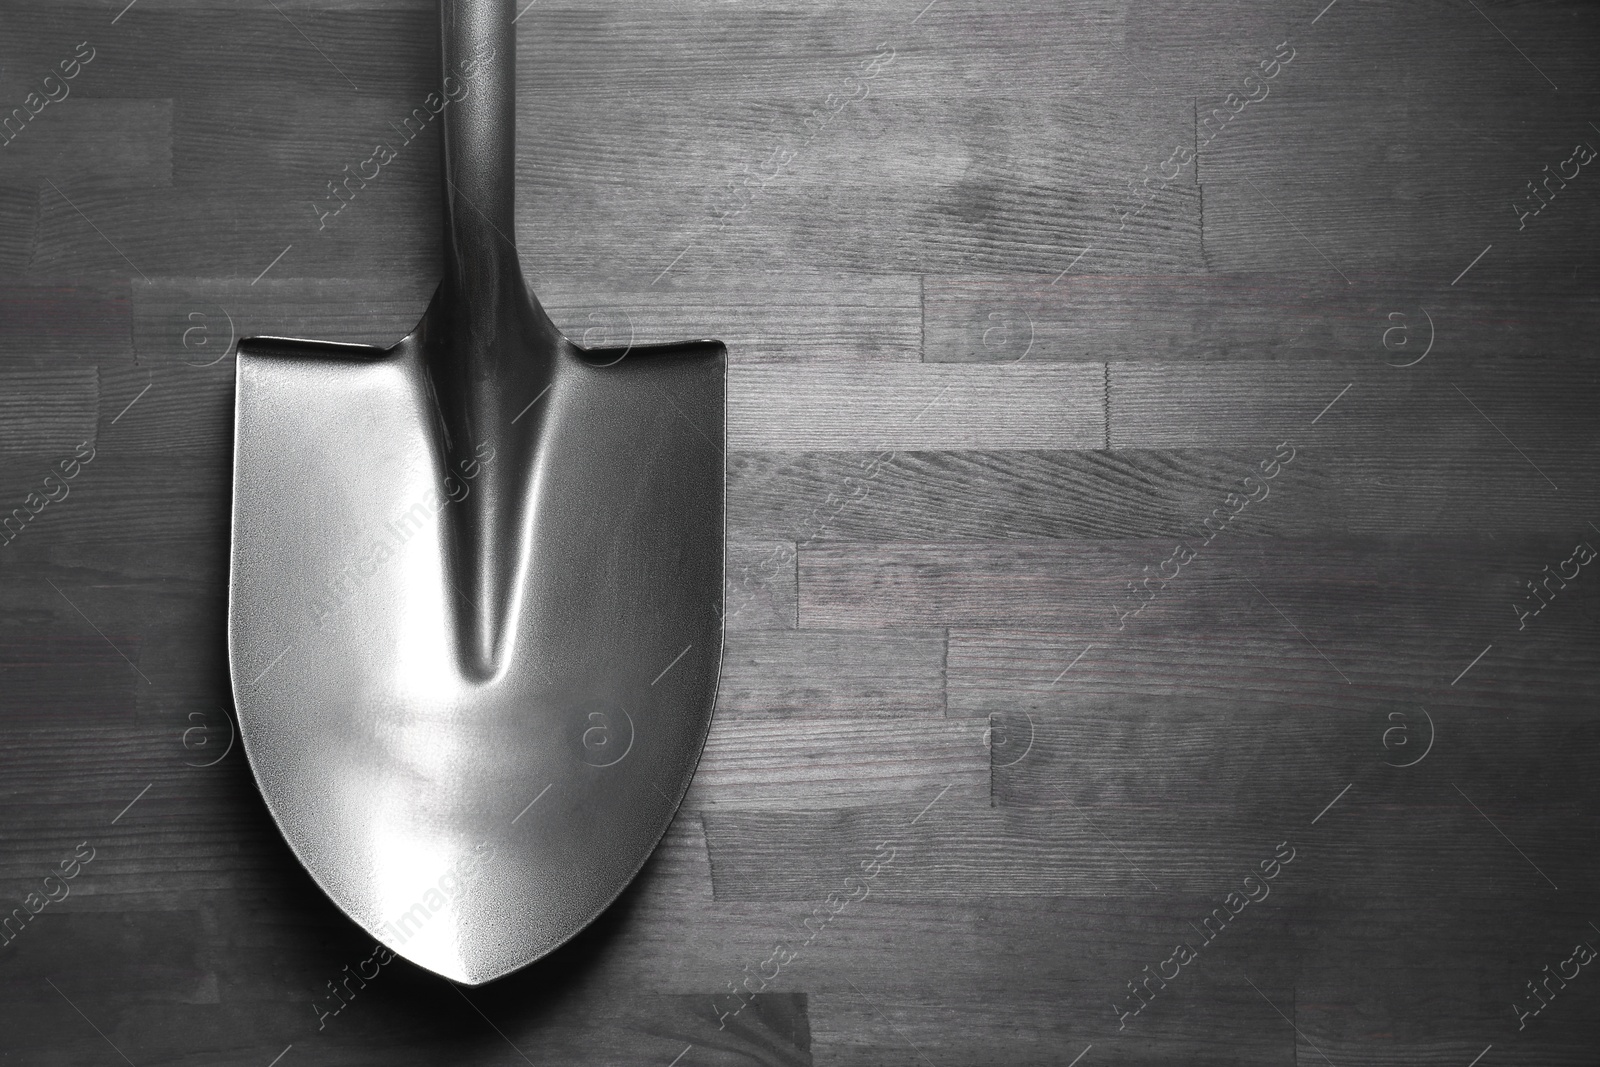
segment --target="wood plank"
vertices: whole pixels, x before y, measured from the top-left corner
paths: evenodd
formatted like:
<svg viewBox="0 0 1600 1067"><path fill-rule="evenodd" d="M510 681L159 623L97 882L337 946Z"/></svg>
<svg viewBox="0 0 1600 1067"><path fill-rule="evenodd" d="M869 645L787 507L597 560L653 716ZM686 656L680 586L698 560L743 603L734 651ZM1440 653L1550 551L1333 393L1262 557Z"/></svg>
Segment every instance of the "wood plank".
<svg viewBox="0 0 1600 1067"><path fill-rule="evenodd" d="M76 445L86 442L91 449L95 446L97 409L100 397L100 379L93 369L46 368L0 370L0 449L10 454L52 457L38 464L37 476L26 479L29 486L50 472L56 459L72 458ZM17 500L13 506L21 506L23 501Z"/></svg>
<svg viewBox="0 0 1600 1067"><path fill-rule="evenodd" d="M149 665L140 621L114 606L116 598L60 580L55 585L13 566L0 596L5 608L5 622L0 627L0 667L10 679L0 700L0 718L9 726L37 726L66 720L84 729L131 723L140 701L153 701L154 693L139 664Z"/></svg>
<svg viewBox="0 0 1600 1067"><path fill-rule="evenodd" d="M1410 374L1383 368L1360 375L1332 361L1183 364L1124 362L1109 364L1112 448L1258 447L1284 439L1352 451L1459 442L1477 450L1498 439L1517 463L1516 447L1540 451L1558 445L1567 449L1588 450L1597 438L1584 414L1599 383L1593 372L1553 358L1536 361L1540 374L1530 374L1530 361L1479 361L1468 367L1421 364ZM1324 420L1322 414L1348 384L1351 388ZM1560 466L1549 474L1559 486Z"/></svg>
<svg viewBox="0 0 1600 1067"><path fill-rule="evenodd" d="M1258 598L1259 617L1227 623L1213 618L1209 632L1192 633L1189 621L1169 629L1154 615L1133 619L1124 632L1085 629L1042 632L951 630L948 672L949 715L1005 715L1014 732L1025 732L1022 713L1089 714L1114 707L1135 722L1176 706L1225 710L1267 705L1292 718L1299 728L1313 731L1319 715L1337 712L1339 720L1400 710L1414 718L1416 705L1486 711L1507 706L1577 715L1570 695L1597 680L1586 646L1600 635L1592 609L1575 601L1556 627L1518 632L1513 613L1471 613L1463 624L1428 630L1425 609L1412 619L1378 621L1371 614L1344 622L1274 595L1272 600L1316 640L1315 648ZM1495 649L1472 668L1471 683L1449 684L1490 643Z"/></svg>
<svg viewBox="0 0 1600 1067"><path fill-rule="evenodd" d="M1339 681L1315 650L1291 630L1257 634L1241 649L1235 631L1189 637L1180 634L1094 631L1029 632L955 629L950 633L950 715L1002 716L1009 723L1008 734L1018 734L1017 747L995 757L1002 762L1020 754L1026 737L1035 735L1022 713L1094 716L1113 707L1126 723L1149 725L1150 716L1163 719L1163 708L1178 716L1182 707L1224 715L1232 707L1245 716L1254 705L1272 707L1275 714L1290 714L1297 729L1319 734L1310 709L1341 710L1340 722L1349 718L1356 704L1368 708L1382 701L1396 701L1415 690L1421 650L1405 649L1388 674L1375 681L1364 675L1359 691L1329 685ZM1037 720L1036 744L1049 749L1053 718Z"/></svg>
<svg viewBox="0 0 1600 1067"><path fill-rule="evenodd" d="M22 273L28 269L36 242L39 211L39 191L31 186L0 186L0 274L13 275Z"/></svg>
<svg viewBox="0 0 1600 1067"><path fill-rule="evenodd" d="M896 719L820 718L777 720L719 719L714 723L693 783L683 803L691 810L815 810L860 807L865 799L884 804L905 803L949 789L949 801L988 804L990 792L990 758L984 742L985 723L972 720L934 720L925 717Z"/></svg>
<svg viewBox="0 0 1600 1067"><path fill-rule="evenodd" d="M118 652L137 658L141 647L135 636L117 633L116 647L84 626L80 617L60 618L72 609L62 601L59 611L41 598L24 608L14 594L4 597L8 610L17 611L16 622L0 629L0 675L8 680L0 696L0 720L9 728L72 721L85 728L133 721L141 682Z"/></svg>
<svg viewBox="0 0 1600 1067"><path fill-rule="evenodd" d="M207 368L180 364L118 365L103 368L100 372L102 394L100 434L109 451L127 459L142 455L198 454L205 456L216 470L228 470L231 464L231 444L233 435L234 375L231 360Z"/></svg>
<svg viewBox="0 0 1600 1067"><path fill-rule="evenodd" d="M1288 70L1276 80L1289 89L1324 98L1410 90L1407 102L1411 110L1453 106L1467 96L1515 95L1547 107L1559 97L1538 71L1546 71L1564 94L1593 93L1598 87L1594 71L1580 59L1596 36L1577 3L1481 5L1487 16L1438 0L1402 5L1338 5L1324 13L1325 3L1287 10L1266 0L1239 0L1223 10L1198 8L1173 0L1160 0L1135 16L1138 32L1129 36L1129 61L1161 87L1178 87L1220 102L1226 91L1248 91L1241 81L1279 41L1289 37L1299 53ZM1406 43L1426 30L1449 42L1447 47L1426 55L1413 55ZM1517 55L1519 45L1537 65Z"/></svg>
<svg viewBox="0 0 1600 1067"><path fill-rule="evenodd" d="M1202 989L1173 995L1165 1005L1173 1014L1150 1032L1134 1033L1132 1023L1126 1033L1107 1032L1099 1016L1038 993L1009 996L992 1005L929 991L914 995L877 995L871 990L812 996L810 1003L818 1064L843 1065L867 1060L890 1067L927 1067L926 1049L939 1049L944 1056L932 1062L977 1063L995 1062L1070 1067L1073 1057L1087 1052L1094 1063L1118 1065L1181 1063L1219 1067L1235 1064L1286 1067L1297 1063L1292 1033L1235 973L1208 979ZM1266 987L1278 1003L1291 1003L1293 993L1269 981Z"/></svg>
<svg viewBox="0 0 1600 1067"><path fill-rule="evenodd" d="M933 275L926 278L926 360L946 362L989 362L1069 360L1178 363L1297 359L1324 360L1382 374L1381 363L1399 366L1425 355L1430 339L1452 360L1552 355L1571 349L1587 323L1600 329L1600 299L1573 279L1555 280L1534 292L1508 287L1449 289L1402 274L1380 276L1351 272L1352 285L1330 285L1325 273L1235 271L1194 275L1128 276L1073 272L1057 281L1042 275Z"/></svg>
<svg viewBox="0 0 1600 1067"><path fill-rule="evenodd" d="M1587 99L1539 90L1507 94L1501 82L1492 90L1435 98L1422 107L1400 106L1397 90L1376 85L1352 92L1288 97L1263 104L1259 114L1219 137L1201 153L1198 173L1204 189L1207 261L1220 271L1280 269L1322 273L1329 289L1344 287L1359 272L1400 270L1432 278L1441 293L1487 246L1494 245L1463 282L1478 290L1508 285L1529 268L1569 275L1578 264L1592 265L1600 224L1591 208L1593 179L1573 165L1577 178L1537 217L1520 220L1513 204L1529 195L1527 185L1572 156L1575 143L1600 144L1589 123L1593 105ZM1529 69L1512 53L1496 66ZM1340 121L1353 107L1364 116L1359 125Z"/></svg>
<svg viewBox="0 0 1600 1067"><path fill-rule="evenodd" d="M795 549L793 543L743 542L730 540L727 546L724 603L724 630L746 629L791 628L797 626L797 574Z"/></svg>
<svg viewBox="0 0 1600 1067"><path fill-rule="evenodd" d="M1258 471L1260 448L1099 451L970 451L900 452L874 466L874 453L732 453L728 462L728 528L735 537L864 542L1179 537ZM1554 529L1583 521L1567 498L1550 490L1503 442L1459 442L1399 451L1302 449L1266 499L1236 520L1255 535L1289 538L1455 535L1465 514L1482 535L1508 536ZM1587 466L1593 453L1578 446L1554 465Z"/></svg>
<svg viewBox="0 0 1600 1067"><path fill-rule="evenodd" d="M155 783L139 805L153 799L168 805L185 775L198 774L182 764L193 757L181 747L182 726L160 733L108 727L103 723L75 722L60 713L48 726L31 726L6 720L0 766L18 791L7 801L19 819L8 827L1 869L8 884L16 886L41 878L84 839L91 838L97 854L71 895L71 911L96 907L90 902L116 889L116 880L131 875L129 851L113 845L102 861L99 850L138 825L148 827L138 806L114 830L111 822L148 784Z"/></svg>
<svg viewBox="0 0 1600 1067"><path fill-rule="evenodd" d="M338 73L313 55L321 70L302 57L292 68L302 92L272 94L268 81L247 75L224 82L217 78L214 57L198 70L213 77L209 92L200 85L186 86L173 119L177 149L173 170L174 180L187 188L217 184L293 191L305 200L296 213L321 235L339 234L355 219L372 211L372 201L389 185L419 186L436 180L441 126L424 101L435 88L425 60L407 71L396 56L396 68L359 95L346 90L340 108L330 112L326 97L339 91L315 92L311 84ZM423 13L361 9L376 35L409 51L423 31ZM295 31L270 7L231 19L235 32L278 36L277 30ZM393 158L379 166L360 167L380 142L393 150ZM351 185L339 193L352 202L343 212L327 186L354 175ZM293 20L300 26L327 18L328 5L319 5ZM412 116L412 108L422 108L428 120L415 119L409 130L401 123ZM308 205L315 203L330 215L321 221ZM151 22L172 18L158 13Z"/></svg>
<svg viewBox="0 0 1600 1067"><path fill-rule="evenodd" d="M885 840L895 845L897 878L883 895L924 900L972 895L1081 897L1114 894L1141 902L1175 892L1210 893L1219 902L1286 838L1295 848L1295 867L1284 869L1280 890L1291 887L1291 877L1320 891L1359 892L1372 875L1371 864L1413 892L1448 883L1456 893L1546 893L1549 885L1448 785L1434 792L1433 805L1414 804L1398 814L1390 805L1346 797L1339 815L1313 827L1312 819L1341 788L1321 783L1304 788L1297 809L1241 820L1224 798L1177 825L1167 810L1102 804L1071 811L950 806L913 827L916 807L832 812L709 812L704 818L717 900L810 901L819 884L839 884ZM1564 846L1570 834L1595 832L1594 815L1521 803L1513 812L1491 801L1485 811L1528 855L1545 858L1553 877L1575 883L1593 877L1600 862Z"/></svg>
<svg viewBox="0 0 1600 1067"><path fill-rule="evenodd" d="M945 639L943 632L872 633L789 630L733 630L725 640L717 707L717 719L736 718L812 717L838 715L889 716L938 716L943 712Z"/></svg>
<svg viewBox="0 0 1600 1067"><path fill-rule="evenodd" d="M1169 887L1206 864L1213 869L1245 862L1222 845L1190 843L1187 853L1152 834L1147 820L1137 827L1143 838L1136 845L1122 839L1110 848L1096 830L1131 832L1135 816L1117 814L1064 819L1056 812L949 805L917 826L919 809L934 801L940 790L931 789L924 802L877 809L843 809L829 812L755 811L708 812L704 815L715 896L718 901L810 901L823 885L838 887L865 860L893 851L896 879L882 888L887 899L931 899L968 896L1056 896L1141 895L1161 889L1145 872L1164 878ZM772 849L790 848L792 858L783 865L772 864ZM1181 872L1178 866L1192 862L1197 866Z"/></svg>
<svg viewBox="0 0 1600 1067"><path fill-rule="evenodd" d="M180 456L162 462L110 448L101 450L72 482L69 497L47 506L4 550L18 567L37 577L86 574L111 584L157 579L179 583L189 593L211 581L225 589L228 560L229 487L232 475L227 452ZM42 476L50 467L19 463L15 470L19 477ZM34 486L8 477L0 481L24 494ZM127 531L137 526L140 538L130 541ZM151 499L164 499L164 507L152 510Z"/></svg>
<svg viewBox="0 0 1600 1067"><path fill-rule="evenodd" d="M173 103L166 99L139 100L82 98L72 92L49 107L10 142L0 148L0 183L13 186L37 183L45 188L45 195L59 195L45 184L51 181L69 197L77 184L109 178L121 184L164 187L172 185ZM84 68L81 78L92 74L92 68Z"/></svg>
<svg viewBox="0 0 1600 1067"><path fill-rule="evenodd" d="M134 279L131 286L133 309L132 336L140 360L162 367L183 363L204 371L220 357L227 357L238 339L260 335L299 337L357 344L392 345L416 327L438 281L420 276L404 279L275 279L271 275L257 283L206 278L158 278L150 282ZM219 375L232 378L232 359L215 363Z"/></svg>
<svg viewBox="0 0 1600 1067"><path fill-rule="evenodd" d="M80 564L63 558L75 554L49 545L38 551L50 531L27 538L35 555L9 566L4 602L47 633L81 638L83 648L94 649L90 636L113 643L117 655L93 662L93 673L78 677L63 693L131 685L140 722L164 709L207 710L231 704L226 645L226 541L190 553L190 570L182 572L173 559L133 564L120 571L91 546L76 549L91 562ZM92 702L57 709L92 718L128 705L120 701L105 707ZM55 705L43 697L32 714L47 714ZM19 647L28 648L28 628L17 630ZM138 560L139 552L124 550L124 557Z"/></svg>
<svg viewBox="0 0 1600 1067"><path fill-rule="evenodd" d="M733 453L728 456L727 471L729 504L727 522L731 536L761 536L743 531L764 528L775 510L781 517L777 523L794 539L786 554L765 563L769 570L794 562L794 547L825 539L843 527L860 525L860 514L876 491L881 498L870 507L874 510L880 505L885 473L916 459L911 453L880 451L873 453ZM806 493L792 501L799 505L791 511L791 499L768 492L781 482L783 489L798 482L806 484Z"/></svg>
<svg viewBox="0 0 1600 1067"><path fill-rule="evenodd" d="M41 198L35 251L29 269L45 276L180 277L205 276L248 283L269 270L277 277L348 277L356 263L363 274L416 279L434 278L440 262L435 196L393 185L375 196L374 212L384 219L383 230L352 228L328 240L316 241L316 221L303 199L282 194L274 198L211 189L175 198L170 191L100 185L76 188L71 196L78 210L55 196ZM290 249L275 266L273 260Z"/></svg>
<svg viewBox="0 0 1600 1067"><path fill-rule="evenodd" d="M1600 734L1600 719L1589 709L1530 702L1481 709L1447 697L1423 707L1404 701L1332 711L1228 696L1204 700L1177 693L1162 707L1085 695L1064 710L1038 714L998 713L993 717L994 800L999 805L1058 809L1107 803L1160 811L1174 797L1206 793L1206 805L1225 805L1241 820L1306 809L1308 818L1350 783L1340 803L1420 808L1440 806L1458 782L1468 792L1509 780L1519 782L1519 805L1593 812L1600 797L1592 781L1578 776Z"/></svg>
<svg viewBox="0 0 1600 1067"><path fill-rule="evenodd" d="M76 891L58 905L51 905L30 922L17 939L13 966L28 977L17 983L20 992L38 985L53 996L42 977L50 971L52 951L76 958L94 948L107 954L112 965L105 970L74 973L64 980L76 997L125 1000L149 1010L189 1003L216 1003L219 998L214 971L207 982L204 958L202 914L197 910L171 910L135 915L65 910ZM122 988L119 972L124 973L138 956L137 968L147 980L130 990ZM96 848L93 861L80 867L80 875L68 885L88 888L101 856ZM41 1038L40 1031L24 1024L18 1036L24 1040ZM40 996L38 1007L53 1015L55 1010ZM75 855L73 845L68 845L57 860ZM54 860L42 870L57 869ZM58 1020L57 1038L62 1037Z"/></svg>
<svg viewBox="0 0 1600 1067"><path fill-rule="evenodd" d="M1056 624L1070 632L1114 634L1119 620L1111 608L1126 596L1125 585L1171 554L1169 541L1119 540L853 544L842 542L817 543L800 550L801 625L828 628L863 628L936 624L961 628ZM1474 546L1361 540L1340 545L1324 539L1311 545L1273 540L1227 541L1218 537L1206 568L1193 572L1194 584L1204 587L1182 601L1175 595L1191 577L1182 571L1165 599L1157 600L1140 622L1148 627L1161 607L1169 617L1189 610L1210 619L1259 618L1241 574L1285 590L1279 603L1311 600L1344 587L1351 596L1396 592L1394 576L1405 575L1408 599L1422 590L1498 608L1499 593L1491 599L1453 584L1465 568L1463 557ZM1469 569L1476 575L1513 576L1512 565L1498 553L1479 548ZM1224 556L1220 548L1230 543L1235 551ZM1335 609L1323 608L1318 617L1332 616Z"/></svg>
<svg viewBox="0 0 1600 1067"><path fill-rule="evenodd" d="M132 305L127 285L79 284L71 280L30 282L13 280L0 283L0 364L9 369L79 366L94 366L103 361L132 362Z"/></svg>
<svg viewBox="0 0 1600 1067"><path fill-rule="evenodd" d="M855 369L826 366L744 368L730 376L728 439L730 449L757 450L807 449L852 451L949 447L1011 449L1102 447L1104 436L1104 370L1096 365L973 367L890 364L864 375Z"/></svg>

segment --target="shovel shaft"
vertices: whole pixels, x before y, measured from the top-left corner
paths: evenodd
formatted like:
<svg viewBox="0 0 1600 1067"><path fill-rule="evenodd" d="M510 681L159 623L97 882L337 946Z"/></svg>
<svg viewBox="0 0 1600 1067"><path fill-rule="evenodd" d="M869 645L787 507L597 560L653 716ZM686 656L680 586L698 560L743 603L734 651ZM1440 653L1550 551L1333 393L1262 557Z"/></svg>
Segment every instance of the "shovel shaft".
<svg viewBox="0 0 1600 1067"><path fill-rule="evenodd" d="M443 110L443 139L445 287L452 301L471 305L483 303L475 297L500 290L513 275L519 287L522 281L515 245L515 67L514 0L441 0L442 86L447 102Z"/></svg>

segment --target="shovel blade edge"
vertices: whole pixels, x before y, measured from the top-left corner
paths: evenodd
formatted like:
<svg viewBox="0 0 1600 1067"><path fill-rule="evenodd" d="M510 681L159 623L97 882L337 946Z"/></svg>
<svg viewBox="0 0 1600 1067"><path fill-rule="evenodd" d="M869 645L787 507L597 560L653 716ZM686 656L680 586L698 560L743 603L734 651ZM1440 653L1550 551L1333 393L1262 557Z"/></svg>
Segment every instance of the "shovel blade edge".
<svg viewBox="0 0 1600 1067"><path fill-rule="evenodd" d="M460 983L485 983L537 960L582 930L626 888L659 842L689 784L710 724L723 646L725 349L714 341L558 357L549 388L525 410L538 427L531 453L490 441L457 442L447 458L419 346L412 337L389 350L276 340L243 341L238 353L229 650L241 738L267 805L297 857L338 907L397 954ZM495 467L528 481L505 655L487 678L466 668L461 648L462 563L451 551L450 525Z"/></svg>

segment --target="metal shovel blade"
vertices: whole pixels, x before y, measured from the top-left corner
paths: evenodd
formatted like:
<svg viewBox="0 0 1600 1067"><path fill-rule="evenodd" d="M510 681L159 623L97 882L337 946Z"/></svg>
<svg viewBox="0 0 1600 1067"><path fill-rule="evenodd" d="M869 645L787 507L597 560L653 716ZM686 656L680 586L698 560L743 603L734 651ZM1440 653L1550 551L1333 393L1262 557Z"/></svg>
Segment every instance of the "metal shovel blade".
<svg viewBox="0 0 1600 1067"><path fill-rule="evenodd" d="M257 337L239 345L229 649L242 740L267 805L300 861L344 912L403 957L457 981L478 985L533 962L576 934L616 898L652 853L688 786L710 724L722 647L724 348L718 341L588 352L561 336L525 287L511 241L513 68L510 0L444 0L441 12L445 71L462 74L444 114L446 260L442 285L415 332L390 349Z"/></svg>

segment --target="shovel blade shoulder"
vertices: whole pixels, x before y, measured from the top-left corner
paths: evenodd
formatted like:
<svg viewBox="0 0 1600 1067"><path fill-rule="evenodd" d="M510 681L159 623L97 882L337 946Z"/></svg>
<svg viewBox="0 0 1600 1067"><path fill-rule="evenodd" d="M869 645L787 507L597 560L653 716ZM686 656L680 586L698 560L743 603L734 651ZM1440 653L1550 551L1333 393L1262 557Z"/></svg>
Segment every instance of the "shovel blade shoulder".
<svg viewBox="0 0 1600 1067"><path fill-rule="evenodd" d="M527 411L532 444L515 450L491 440L444 448L437 399L418 345L410 338L391 349L270 339L245 340L239 350L229 647L241 736L268 807L301 862L340 908L399 955L457 981L478 985L525 966L571 938L610 904L640 870L667 828L691 779L711 721L722 647L725 348L712 341L559 354L547 390ZM490 493L491 476L520 486L506 640L492 672L470 670L461 632L473 589L450 531Z"/></svg>

